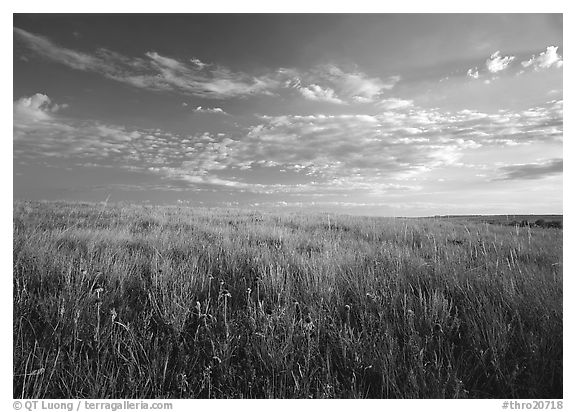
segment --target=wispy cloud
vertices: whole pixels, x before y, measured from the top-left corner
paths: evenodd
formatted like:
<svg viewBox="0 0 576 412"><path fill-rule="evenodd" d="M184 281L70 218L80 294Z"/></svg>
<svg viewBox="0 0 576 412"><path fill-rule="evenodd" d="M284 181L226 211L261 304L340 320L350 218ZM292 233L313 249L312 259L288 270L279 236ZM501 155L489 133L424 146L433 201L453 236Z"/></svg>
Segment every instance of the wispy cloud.
<svg viewBox="0 0 576 412"><path fill-rule="evenodd" d="M318 67L313 74L328 82L333 85L338 94L352 101L360 103L366 103L373 102L380 98L385 91L390 90L400 81L400 76L391 76L385 80L375 77L370 77L359 71L348 72L335 65L331 64Z"/></svg>
<svg viewBox="0 0 576 412"><path fill-rule="evenodd" d="M503 180L535 180L555 175L562 174L563 170L563 159L550 159L545 161L534 163L518 164L505 166L498 169L500 175L492 180L496 181Z"/></svg>
<svg viewBox="0 0 576 412"><path fill-rule="evenodd" d="M15 37L29 50L38 55L76 70L95 72L107 78L141 88L154 91L172 91L204 98L223 99L256 95L271 95L283 88L296 88L300 95L309 100L339 104L350 103L370 103L381 99L385 91L392 89L400 80L399 76L390 76L384 79L369 76L358 70L347 71L334 64L318 66L306 71L297 69L277 69L257 76L229 69L219 65L204 62L195 57L184 61L163 55L155 51L149 51L140 57L129 57L107 49L101 48L92 53L76 51L59 45L47 38L18 28L14 28Z"/></svg>
<svg viewBox="0 0 576 412"><path fill-rule="evenodd" d="M192 59L189 65L175 59L163 56L153 51L147 52L144 57L128 57L106 49L99 49L93 54L83 53L60 46L45 37L30 33L18 28L14 28L14 34L28 49L45 58L65 65L73 69L98 73L110 79L130 84L136 87L158 91L175 91L196 96L220 99L258 94L266 94L281 85L277 80L267 76L256 77L240 72L234 72L224 67L204 63L197 59Z"/></svg>
<svg viewBox="0 0 576 412"><path fill-rule="evenodd" d="M388 98L382 100L377 103L377 106L386 110L406 109L414 105L414 102L411 100L396 98Z"/></svg>
<svg viewBox="0 0 576 412"><path fill-rule="evenodd" d="M320 101L338 104L356 104L375 103L384 97L385 93L394 88L400 80L400 76L394 75L384 79L369 76L357 69L346 70L335 64L322 64L305 71L294 68L282 68L277 71L277 76L281 79L285 87L296 89L301 95L310 100Z"/></svg>

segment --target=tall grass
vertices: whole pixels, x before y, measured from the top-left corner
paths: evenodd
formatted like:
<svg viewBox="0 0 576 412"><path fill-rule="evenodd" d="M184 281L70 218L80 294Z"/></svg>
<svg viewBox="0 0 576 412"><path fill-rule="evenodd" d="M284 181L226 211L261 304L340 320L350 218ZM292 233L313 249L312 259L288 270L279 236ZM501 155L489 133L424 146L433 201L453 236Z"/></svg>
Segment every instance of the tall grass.
<svg viewBox="0 0 576 412"><path fill-rule="evenodd" d="M557 229L519 228L444 220L367 218L343 216L272 214L225 210L53 203L15 202L14 207L13 396L31 398L221 398L487 398L562 398L562 231Z"/></svg>

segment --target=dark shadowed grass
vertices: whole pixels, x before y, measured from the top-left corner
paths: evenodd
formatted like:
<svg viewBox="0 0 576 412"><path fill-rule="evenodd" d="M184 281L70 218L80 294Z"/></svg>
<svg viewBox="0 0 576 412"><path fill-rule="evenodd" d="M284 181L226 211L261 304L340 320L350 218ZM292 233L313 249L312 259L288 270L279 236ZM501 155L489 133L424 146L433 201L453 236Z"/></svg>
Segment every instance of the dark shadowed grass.
<svg viewBox="0 0 576 412"><path fill-rule="evenodd" d="M16 398L186 398L190 397L279 398L469 398L562 398L562 230L500 226L449 220L364 218L344 216L288 215L223 210L54 203L15 202L14 206L14 246L13 391Z"/></svg>

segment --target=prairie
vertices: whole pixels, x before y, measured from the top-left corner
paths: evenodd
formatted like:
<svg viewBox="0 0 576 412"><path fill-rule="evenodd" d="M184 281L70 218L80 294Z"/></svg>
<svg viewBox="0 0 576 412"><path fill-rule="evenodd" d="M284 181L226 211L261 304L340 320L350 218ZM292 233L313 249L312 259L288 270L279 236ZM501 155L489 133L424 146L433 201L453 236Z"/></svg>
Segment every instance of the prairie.
<svg viewBox="0 0 576 412"><path fill-rule="evenodd" d="M498 225L463 219L353 217L342 215L265 213L237 210L16 201L13 205L13 396L28 398L563 398L562 230L557 228Z"/></svg>

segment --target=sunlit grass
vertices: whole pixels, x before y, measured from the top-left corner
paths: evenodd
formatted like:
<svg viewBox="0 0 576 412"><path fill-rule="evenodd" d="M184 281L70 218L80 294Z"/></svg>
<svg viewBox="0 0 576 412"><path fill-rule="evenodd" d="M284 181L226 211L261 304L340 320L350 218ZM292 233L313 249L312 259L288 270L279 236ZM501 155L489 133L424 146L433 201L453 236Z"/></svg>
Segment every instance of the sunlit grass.
<svg viewBox="0 0 576 412"><path fill-rule="evenodd" d="M562 397L562 230L503 226L445 220L367 218L343 216L297 215L168 207L109 206L80 204L18 202L14 204L14 287L13 350L14 396L29 398L178 398L185 397L286 398L383 397L387 398Z"/></svg>

